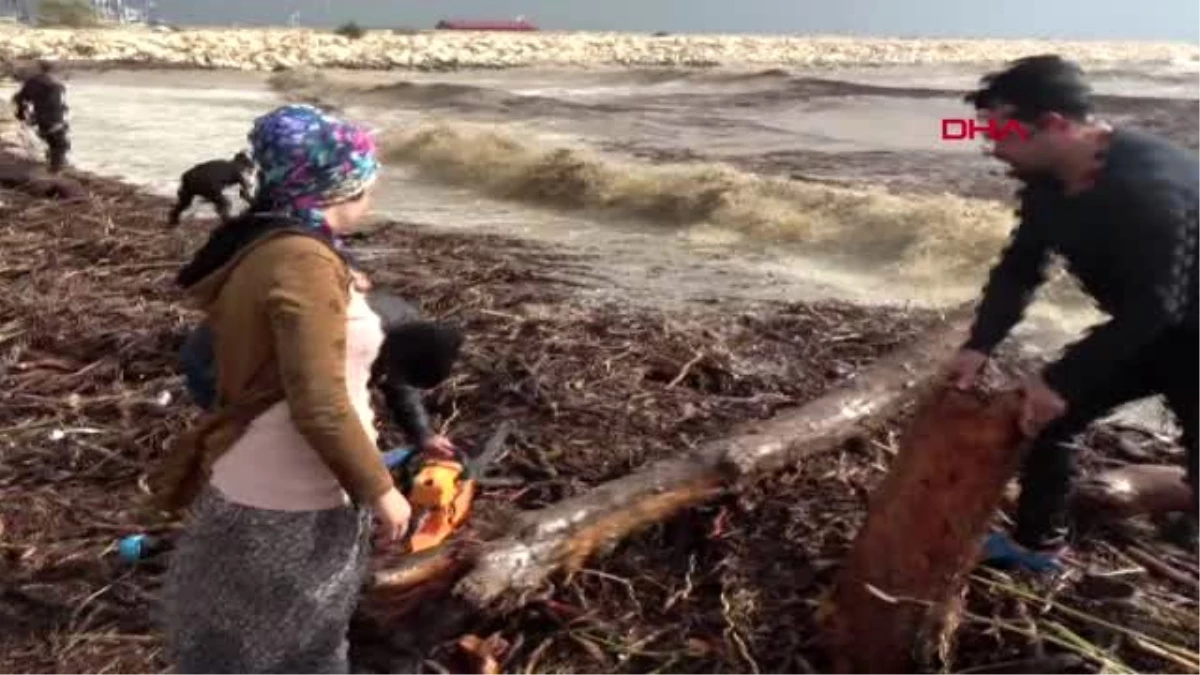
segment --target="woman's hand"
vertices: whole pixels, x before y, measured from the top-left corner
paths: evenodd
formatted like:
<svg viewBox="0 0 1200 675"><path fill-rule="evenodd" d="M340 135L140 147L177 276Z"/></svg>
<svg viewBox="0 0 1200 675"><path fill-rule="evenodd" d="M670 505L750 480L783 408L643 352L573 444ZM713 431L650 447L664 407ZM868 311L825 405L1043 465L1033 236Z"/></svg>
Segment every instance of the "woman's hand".
<svg viewBox="0 0 1200 675"><path fill-rule="evenodd" d="M401 541L407 532L411 513L411 505L395 486L375 501L374 507L376 519L376 543L381 546L385 546Z"/></svg>
<svg viewBox="0 0 1200 675"><path fill-rule="evenodd" d="M358 270L351 268L349 271L353 286L360 292L367 292L372 289L372 284L366 274Z"/></svg>

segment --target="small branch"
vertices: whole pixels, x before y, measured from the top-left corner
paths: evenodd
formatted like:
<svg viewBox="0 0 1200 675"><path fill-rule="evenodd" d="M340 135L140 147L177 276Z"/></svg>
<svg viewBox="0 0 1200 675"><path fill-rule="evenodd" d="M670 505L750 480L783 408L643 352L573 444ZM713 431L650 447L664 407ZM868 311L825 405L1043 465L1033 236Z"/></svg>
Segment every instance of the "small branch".
<svg viewBox="0 0 1200 675"><path fill-rule="evenodd" d="M685 364L675 378L666 385L666 389L671 390L684 379L693 367L705 357L705 353L702 351L698 351L694 357Z"/></svg>
<svg viewBox="0 0 1200 675"><path fill-rule="evenodd" d="M1139 547L1130 545L1124 550L1125 554L1154 573L1162 577L1188 587L1195 591L1200 591L1200 580L1167 564L1152 554Z"/></svg>

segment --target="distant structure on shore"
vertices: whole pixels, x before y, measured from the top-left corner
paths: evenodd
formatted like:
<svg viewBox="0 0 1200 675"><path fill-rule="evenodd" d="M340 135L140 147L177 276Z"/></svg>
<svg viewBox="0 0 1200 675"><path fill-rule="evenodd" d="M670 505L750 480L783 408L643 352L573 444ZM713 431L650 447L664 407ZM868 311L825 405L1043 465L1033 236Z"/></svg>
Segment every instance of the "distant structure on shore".
<svg viewBox="0 0 1200 675"><path fill-rule="evenodd" d="M511 20L440 20L434 28L441 30L495 31L537 31L538 27L521 17Z"/></svg>
<svg viewBox="0 0 1200 675"><path fill-rule="evenodd" d="M0 18L11 20L16 20L28 22L33 15L37 4L32 0L0 0Z"/></svg>
<svg viewBox="0 0 1200 675"><path fill-rule="evenodd" d="M148 23L152 21L156 3L152 0L89 0L98 17L103 21L126 24L133 23Z"/></svg>
<svg viewBox="0 0 1200 675"><path fill-rule="evenodd" d="M155 20L156 0L86 0L97 17L101 22L127 24L150 23ZM0 17L15 19L27 23L34 23L39 14L39 0L0 0Z"/></svg>

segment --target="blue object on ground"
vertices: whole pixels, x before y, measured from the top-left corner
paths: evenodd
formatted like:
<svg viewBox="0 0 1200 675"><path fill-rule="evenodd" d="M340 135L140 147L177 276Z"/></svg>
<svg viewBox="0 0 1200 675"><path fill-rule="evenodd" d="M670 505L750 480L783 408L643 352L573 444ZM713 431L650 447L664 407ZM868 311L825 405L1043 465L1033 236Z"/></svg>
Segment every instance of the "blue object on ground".
<svg viewBox="0 0 1200 675"><path fill-rule="evenodd" d="M1011 539L1006 533L994 532L987 537L983 549L983 563L989 565L1000 568L1020 568L1037 573L1053 572L1062 570L1063 566L1057 554L1038 552L1022 547Z"/></svg>
<svg viewBox="0 0 1200 675"><path fill-rule="evenodd" d="M125 563L136 563L142 560L153 557L167 550L171 547L168 541L160 538L143 534L137 534L123 537L118 544L118 554Z"/></svg>
<svg viewBox="0 0 1200 675"><path fill-rule="evenodd" d="M403 446L391 450L383 454L384 463L390 469L398 467L404 464L415 454L416 450L410 446Z"/></svg>
<svg viewBox="0 0 1200 675"><path fill-rule="evenodd" d="M143 542L146 536L140 534L128 536L120 540L118 547L120 557L126 562L136 562L141 558L142 554Z"/></svg>

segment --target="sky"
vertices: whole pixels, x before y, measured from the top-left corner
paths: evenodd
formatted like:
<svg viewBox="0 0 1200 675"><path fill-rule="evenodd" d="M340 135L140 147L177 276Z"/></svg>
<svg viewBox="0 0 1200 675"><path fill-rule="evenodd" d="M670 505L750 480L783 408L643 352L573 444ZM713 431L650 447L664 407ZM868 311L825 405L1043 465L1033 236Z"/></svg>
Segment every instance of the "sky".
<svg viewBox="0 0 1200 675"><path fill-rule="evenodd" d="M1193 0L998 0L979 2L959 0L603 0L330 0L156 0L163 19L175 23L203 23L282 24L297 10L302 24L328 26L352 20L368 26L401 27L431 27L441 18L511 19L521 14L544 29L752 33L836 33L868 36L1111 39L1200 41L1200 2Z"/></svg>

